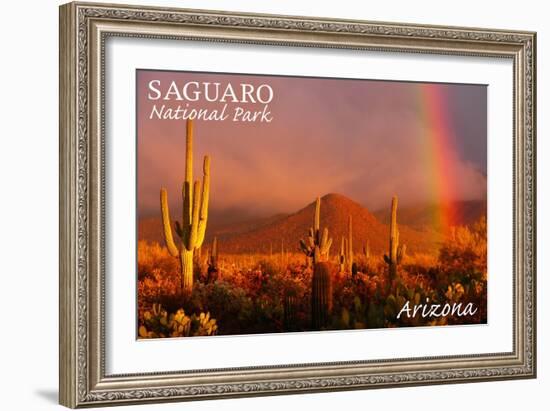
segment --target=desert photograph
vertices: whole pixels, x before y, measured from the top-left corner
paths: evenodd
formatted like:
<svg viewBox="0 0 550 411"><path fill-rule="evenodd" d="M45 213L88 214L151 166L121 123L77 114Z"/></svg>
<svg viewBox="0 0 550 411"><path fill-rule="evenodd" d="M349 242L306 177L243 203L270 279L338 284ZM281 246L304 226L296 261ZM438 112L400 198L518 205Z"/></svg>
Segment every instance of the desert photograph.
<svg viewBox="0 0 550 411"><path fill-rule="evenodd" d="M426 326L486 325L487 321L487 93L485 85L401 82L379 80L138 70L136 88L137 205L136 216L137 291L136 332L138 339L274 333L334 331Z"/></svg>

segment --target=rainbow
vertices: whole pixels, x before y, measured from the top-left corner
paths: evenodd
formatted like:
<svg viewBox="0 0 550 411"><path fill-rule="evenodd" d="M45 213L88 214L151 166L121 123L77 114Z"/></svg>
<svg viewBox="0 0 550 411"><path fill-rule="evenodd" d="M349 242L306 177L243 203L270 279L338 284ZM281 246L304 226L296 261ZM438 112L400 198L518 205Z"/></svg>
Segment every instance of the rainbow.
<svg viewBox="0 0 550 411"><path fill-rule="evenodd" d="M431 194L431 201L436 207L433 217L435 226L446 232L456 223L457 211L453 202L456 198L457 178L456 172L451 168L456 162L457 151L455 145L455 138L449 117L449 108L445 97L445 84L431 84L423 83L417 85L415 92L419 101L419 113L421 122L424 126L418 130L418 137L423 145L425 172L429 189Z"/></svg>

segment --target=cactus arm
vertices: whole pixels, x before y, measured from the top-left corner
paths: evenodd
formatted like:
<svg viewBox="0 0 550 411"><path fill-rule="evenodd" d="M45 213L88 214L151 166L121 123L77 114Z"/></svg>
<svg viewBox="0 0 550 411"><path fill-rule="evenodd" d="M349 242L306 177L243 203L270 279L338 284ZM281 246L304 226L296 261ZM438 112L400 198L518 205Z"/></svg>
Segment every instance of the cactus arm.
<svg viewBox="0 0 550 411"><path fill-rule="evenodd" d="M333 242L332 238L329 238L329 239L326 244L324 254L326 254L328 255L330 251L331 245L332 247L332 242Z"/></svg>
<svg viewBox="0 0 550 411"><path fill-rule="evenodd" d="M332 238L329 238L328 228L325 227L322 234L320 244L318 244L317 248L319 248L319 257L325 260L330 250L330 248L332 244Z"/></svg>
<svg viewBox="0 0 550 411"><path fill-rule="evenodd" d="M193 156L192 152L193 148L193 120L187 120L186 125L186 150L185 157L186 161L185 176L185 181L191 183L193 180Z"/></svg>
<svg viewBox="0 0 550 411"><path fill-rule="evenodd" d="M315 247L313 253L313 257L314 261L320 261L321 259L321 252L319 248L320 247Z"/></svg>
<svg viewBox="0 0 550 411"><path fill-rule="evenodd" d="M396 222L396 237L395 235L396 241L396 247L399 247L399 243L400 233Z"/></svg>
<svg viewBox="0 0 550 411"><path fill-rule="evenodd" d="M184 230L185 238L183 243L188 244L190 235L189 231L192 221L192 209L194 192L193 191L193 155L192 151L193 147L193 124L192 120L187 120L186 125L186 137L185 160L185 178L182 191L183 199L183 216L182 223Z"/></svg>
<svg viewBox="0 0 550 411"><path fill-rule="evenodd" d="M203 184L202 189L200 210L198 231L197 246L201 246L204 240L206 230L208 214L209 197L210 181L210 157L205 155L203 165Z"/></svg>
<svg viewBox="0 0 550 411"><path fill-rule="evenodd" d="M312 230L310 230L310 236L308 237L309 247L309 248L313 249L315 246L315 238Z"/></svg>
<svg viewBox="0 0 550 411"><path fill-rule="evenodd" d="M320 228L320 197L317 197L316 202L315 212L314 221L314 228L315 234L317 234Z"/></svg>
<svg viewBox="0 0 550 411"><path fill-rule="evenodd" d="M304 240L302 239L301 238L299 242L301 251L307 256L311 256L311 248L307 246Z"/></svg>
<svg viewBox="0 0 550 411"><path fill-rule="evenodd" d="M191 251L195 249L197 245L198 231L199 220L200 206L200 200L201 202L200 193L201 183L197 180L194 184L193 190L195 194L193 198L192 212L191 221L190 232L188 241L186 245L187 250Z"/></svg>
<svg viewBox="0 0 550 411"><path fill-rule="evenodd" d="M299 243L301 251L309 257L312 257L314 264L322 260L327 258L332 244L332 240L329 236L328 228L325 228L322 232L320 229L320 197L317 197L315 207L315 211L313 225L308 231L308 235L307 240L301 239Z"/></svg>
<svg viewBox="0 0 550 411"><path fill-rule="evenodd" d="M321 246L321 254L327 258L328 260L328 255L330 251L330 248L332 244L332 238L329 238L329 233L328 228L325 227L323 231Z"/></svg>
<svg viewBox="0 0 550 411"><path fill-rule="evenodd" d="M397 196L393 196L391 206L391 211L390 234L390 253L389 257L392 263L396 262L398 242L399 242L399 237L397 225L397 210L398 200Z"/></svg>
<svg viewBox="0 0 550 411"><path fill-rule="evenodd" d="M190 182L185 181L183 185L183 191L182 189L183 197L183 207L182 232L182 240L185 245L187 245L189 241L190 235L190 228L192 221L192 193L193 189Z"/></svg>
<svg viewBox="0 0 550 411"><path fill-rule="evenodd" d="M174 241L172 233L170 218L168 202L166 189L162 188L160 192L161 196L161 211L165 243L167 247L169 252L173 257L177 257L179 255L179 251Z"/></svg>
<svg viewBox="0 0 550 411"><path fill-rule="evenodd" d="M322 234L321 241L320 245L322 250L324 250L328 241L328 229L325 227ZM323 254L326 252L322 251Z"/></svg>

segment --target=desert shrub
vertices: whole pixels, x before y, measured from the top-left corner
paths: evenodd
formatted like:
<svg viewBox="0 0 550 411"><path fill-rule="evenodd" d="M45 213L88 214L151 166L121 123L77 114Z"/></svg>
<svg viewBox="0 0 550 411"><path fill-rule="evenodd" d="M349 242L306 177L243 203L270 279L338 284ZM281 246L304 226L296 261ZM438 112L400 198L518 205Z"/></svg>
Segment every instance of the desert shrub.
<svg viewBox="0 0 550 411"><path fill-rule="evenodd" d="M210 313L216 320L216 333L225 335L279 332L284 331L305 331L311 329L311 292L312 270L306 263L302 254L292 253L232 255L228 254L220 256L217 279L209 282L199 272L191 294L184 297L180 294L180 283L178 261L170 256L165 249L157 244L139 242L138 247L138 265L139 323L144 326L147 334L170 336L176 331L186 335L188 323L186 318L200 320L200 314L188 316L184 313ZM330 265L333 293L333 308L328 329L370 328L446 324L446 319L395 317L407 300L412 304L430 302L441 304L448 302L473 302L480 307L474 318L448 318L448 324L486 322L486 282L487 272L486 221L482 219L471 227L457 227L442 244L438 255L410 254L398 265L398 277L389 283L388 268L381 256L371 255L368 260L362 256L357 257L357 274L341 273L334 261ZM291 326L285 326L284 306L292 295ZM166 317L151 315L154 304L160 304L166 309ZM188 335L202 335L202 328L191 328Z"/></svg>
<svg viewBox="0 0 550 411"><path fill-rule="evenodd" d="M468 282L473 279L487 281L487 226L485 217L481 219L470 227L461 226L453 228L451 235L440 248L439 259L442 273L446 275L447 279L452 282Z"/></svg>
<svg viewBox="0 0 550 411"><path fill-rule="evenodd" d="M437 283L437 290L441 299L445 298L448 301L455 301L472 302L479 308L475 316L466 321L482 323L487 322L487 225L486 218L484 217L469 227L458 227L453 230L450 237L441 247L439 257L439 270L436 277ZM464 318L449 317L449 324L460 324L465 322Z"/></svg>
<svg viewBox="0 0 550 411"><path fill-rule="evenodd" d="M137 262L138 280L142 280L147 277L153 277L155 272L161 273L165 280L167 277L171 277L174 282L179 280L179 264L177 259L170 256L166 248L161 246L157 242L151 243L144 241L138 241Z"/></svg>
<svg viewBox="0 0 550 411"><path fill-rule="evenodd" d="M208 336L217 334L217 328L216 320L210 317L210 313L206 313L202 312L198 315L194 314L188 317L183 309L179 309L174 313L170 314L159 304L154 304L151 311L146 311L139 327L138 331L140 338L186 337L193 336Z"/></svg>
<svg viewBox="0 0 550 411"><path fill-rule="evenodd" d="M243 289L225 280L221 280L216 282L207 284L199 283L195 285L190 298L186 300L184 306L188 311L210 312L217 318L220 329L220 334L224 334L231 333L231 330L239 329L239 324L245 324L248 320L249 313L252 311L252 301Z"/></svg>

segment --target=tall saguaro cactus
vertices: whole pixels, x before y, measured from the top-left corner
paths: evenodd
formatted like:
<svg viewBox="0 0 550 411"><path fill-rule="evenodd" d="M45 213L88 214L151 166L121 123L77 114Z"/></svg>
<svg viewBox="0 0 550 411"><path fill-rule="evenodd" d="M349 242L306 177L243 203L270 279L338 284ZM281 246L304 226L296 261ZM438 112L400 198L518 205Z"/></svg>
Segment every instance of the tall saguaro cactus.
<svg viewBox="0 0 550 411"><path fill-rule="evenodd" d="M341 272L353 272L354 263L353 244L353 234L352 217L351 214L348 218L348 234L346 239L343 235L341 242L341 246L339 259L340 269Z"/></svg>
<svg viewBox="0 0 550 411"><path fill-rule="evenodd" d="M212 267L217 270L218 266L218 247L217 236L215 236L212 243L208 262L209 266Z"/></svg>
<svg viewBox="0 0 550 411"><path fill-rule="evenodd" d="M321 201L318 196L316 200L313 225L309 230L307 242L301 238L300 243L300 248L305 255L313 261L313 270L311 296L311 305L312 303L311 315L312 325L313 329L319 329L327 326L332 308L332 287L330 271L327 261L333 238L329 238L328 227L321 232L320 225L320 209Z"/></svg>
<svg viewBox="0 0 550 411"><path fill-rule="evenodd" d="M180 262L182 291L191 292L193 285L193 259L194 251L201 246L204 240L207 223L209 198L210 174L210 156L204 156L203 163L203 181L197 180L193 182L193 120L187 120L186 129L185 176L182 190L183 206L182 222L176 221L176 232L182 241L179 248L174 241L168 204L168 195L165 188L161 188L160 195L164 239L169 252L174 257L179 258Z"/></svg>
<svg viewBox="0 0 550 411"><path fill-rule="evenodd" d="M216 281L218 278L219 271L218 264L218 244L217 237L214 237L209 254L208 258L207 279L208 283Z"/></svg>
<svg viewBox="0 0 550 411"><path fill-rule="evenodd" d="M314 267L319 262L326 260L332 243L332 238L329 238L328 228L325 227L321 234L320 225L320 207L321 201L319 197L317 197L315 210L313 227L310 227L307 242L303 239L300 240L300 248L304 254L312 259Z"/></svg>
<svg viewBox="0 0 550 411"><path fill-rule="evenodd" d="M389 245L389 255L384 255L385 262L389 265L389 269L390 279L396 278L397 272L398 257L399 239L399 231L397 225L397 210L398 200L397 196L393 196L391 206L390 236Z"/></svg>

